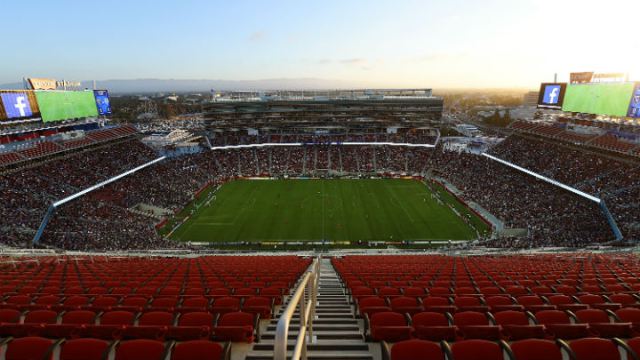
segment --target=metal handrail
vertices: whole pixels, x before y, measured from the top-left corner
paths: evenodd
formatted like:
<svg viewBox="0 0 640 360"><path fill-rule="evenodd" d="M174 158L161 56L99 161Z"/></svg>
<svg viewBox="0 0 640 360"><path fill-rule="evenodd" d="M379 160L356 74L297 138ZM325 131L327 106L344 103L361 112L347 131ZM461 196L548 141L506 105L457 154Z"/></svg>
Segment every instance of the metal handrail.
<svg viewBox="0 0 640 360"><path fill-rule="evenodd" d="M274 360L287 360L287 347L289 326L294 313L297 307L299 307L300 319L300 327L298 335L292 355L291 360L307 360L307 334L309 339L313 340L313 330L312 325L315 313L320 272L320 256L314 260L310 270L303 277L294 293L291 297L287 306L277 323L274 347Z"/></svg>

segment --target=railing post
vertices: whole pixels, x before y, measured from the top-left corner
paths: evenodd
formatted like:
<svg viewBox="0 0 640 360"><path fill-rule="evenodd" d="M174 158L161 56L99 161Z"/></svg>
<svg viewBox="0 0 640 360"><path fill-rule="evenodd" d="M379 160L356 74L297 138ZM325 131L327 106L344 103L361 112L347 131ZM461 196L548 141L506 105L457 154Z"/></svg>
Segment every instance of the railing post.
<svg viewBox="0 0 640 360"><path fill-rule="evenodd" d="M290 299L288 304L277 323L275 340L274 345L274 360L287 360L288 330L290 322L297 307L300 313L299 325L300 329L297 337L292 355L290 360L307 359L307 349L308 337L313 341L312 328L312 323L315 316L315 303L317 300L317 293L319 278L320 261L318 257L311 268L311 271L307 271Z"/></svg>
<svg viewBox="0 0 640 360"><path fill-rule="evenodd" d="M306 302L308 282L304 285L301 299L300 300L300 323L299 334L304 331L307 323L306 308ZM306 334L302 339L301 356L301 360L307 360L306 338Z"/></svg>

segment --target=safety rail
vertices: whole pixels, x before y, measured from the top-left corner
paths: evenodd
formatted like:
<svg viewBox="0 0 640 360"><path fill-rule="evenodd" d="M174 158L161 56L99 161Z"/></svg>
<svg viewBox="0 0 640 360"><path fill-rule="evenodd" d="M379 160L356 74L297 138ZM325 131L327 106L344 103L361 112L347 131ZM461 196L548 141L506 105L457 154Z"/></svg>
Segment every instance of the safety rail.
<svg viewBox="0 0 640 360"><path fill-rule="evenodd" d="M307 345L308 339L313 339L313 328L312 324L315 317L315 312L320 274L320 266L321 258L317 257L311 267L310 271L306 272L293 295L292 295L286 308L277 323L274 347L274 360L288 360L287 351L289 326L295 311L298 306L299 308L300 328L290 360L307 360Z"/></svg>

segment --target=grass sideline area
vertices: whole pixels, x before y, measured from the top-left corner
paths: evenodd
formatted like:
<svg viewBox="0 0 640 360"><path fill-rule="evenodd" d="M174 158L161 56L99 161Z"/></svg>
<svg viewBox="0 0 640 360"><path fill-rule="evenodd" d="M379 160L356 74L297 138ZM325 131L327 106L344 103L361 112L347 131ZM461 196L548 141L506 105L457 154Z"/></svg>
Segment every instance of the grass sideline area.
<svg viewBox="0 0 640 360"><path fill-rule="evenodd" d="M422 181L401 179L348 179L312 180L294 179L288 180L234 180L220 187L208 189L159 231L164 235L175 228L170 238L181 241L220 243L257 242L317 242L322 241L343 242L346 247L362 242L383 241L389 242L443 240L471 240L477 237L476 229L482 233L490 231L489 227L444 189L433 183L428 187Z"/></svg>

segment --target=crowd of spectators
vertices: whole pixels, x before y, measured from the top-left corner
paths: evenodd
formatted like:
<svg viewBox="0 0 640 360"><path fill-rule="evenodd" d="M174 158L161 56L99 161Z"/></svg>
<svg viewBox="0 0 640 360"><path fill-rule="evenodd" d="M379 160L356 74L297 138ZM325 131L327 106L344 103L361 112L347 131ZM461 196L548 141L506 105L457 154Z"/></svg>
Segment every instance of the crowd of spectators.
<svg viewBox="0 0 640 360"><path fill-rule="evenodd" d="M333 142L383 142L400 143L423 144L434 144L437 137L433 130L429 129L407 128L399 128L393 133L387 133L385 129L369 129L368 132L358 131L351 132L340 129L342 133L330 134L291 134L286 132L291 130L282 130L283 132L276 129L271 129L270 132L264 132L254 135L248 135L246 131L239 130L233 131L221 131L213 132L210 137L210 141L213 146L243 145L265 143L296 143L319 144Z"/></svg>
<svg viewBox="0 0 640 360"><path fill-rule="evenodd" d="M132 139L81 152L77 152L62 158L42 163L34 163L20 169L0 174L0 235L2 243L20 246L25 246L33 238L43 216L51 203L151 160L157 156L153 151L135 139Z"/></svg>
<svg viewBox="0 0 640 360"><path fill-rule="evenodd" d="M461 191L466 200L476 202L495 216L504 221L507 228L515 228L526 229L528 234L526 244L533 247L546 246L570 246L575 247L612 240L613 236L604 216L597 204L511 168L479 155L467 153L447 152L436 150L437 155L432 156L430 166L437 175L445 179Z"/></svg>
<svg viewBox="0 0 640 360"><path fill-rule="evenodd" d="M234 177L249 176L305 176L394 174L423 175L429 172L446 180L460 190L463 199L477 203L506 223L507 227L527 229L526 238L496 240L486 244L509 247L570 246L575 247L605 242L613 239L610 227L597 204L478 155L418 147L329 145L322 141L302 146L255 148L208 151L170 158L122 179L61 208L53 217L42 238L43 244L66 249L88 250L145 249L174 247L179 246L160 237L154 229L157 218L137 214L128 210L141 203L176 212L193 200L194 194L208 184L221 184ZM3 244L26 246L33 237L47 208L52 202L156 158L156 154L135 138L50 161L0 175L0 228ZM639 210L640 178L637 165L555 145L513 136L490 150L495 155L584 190L602 196L607 202L625 235L633 236Z"/></svg>
<svg viewBox="0 0 640 360"><path fill-rule="evenodd" d="M640 166L640 162L632 158L621 158L570 147L546 141L513 135L490 150L492 154L503 159L537 172L563 183L600 198L604 200L625 237L630 240L637 239L640 235Z"/></svg>

